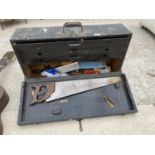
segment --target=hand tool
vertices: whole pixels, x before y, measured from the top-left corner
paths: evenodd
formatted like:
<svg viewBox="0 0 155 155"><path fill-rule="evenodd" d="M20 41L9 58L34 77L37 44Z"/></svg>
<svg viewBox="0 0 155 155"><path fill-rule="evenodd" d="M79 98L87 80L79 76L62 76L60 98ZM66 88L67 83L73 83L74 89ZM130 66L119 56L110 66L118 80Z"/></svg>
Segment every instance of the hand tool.
<svg viewBox="0 0 155 155"><path fill-rule="evenodd" d="M60 73L66 73L71 71L78 70L79 69L79 65L78 62L74 62L74 63L69 64L55 68L57 72L58 71Z"/></svg>
<svg viewBox="0 0 155 155"><path fill-rule="evenodd" d="M37 83L36 84L32 86L32 100L31 105L38 103L42 103L44 101L48 98L50 97L51 93L53 93L55 89L55 87L54 82L48 82L44 83L41 83L43 84Z"/></svg>
<svg viewBox="0 0 155 155"><path fill-rule="evenodd" d="M97 70L87 69L83 71L83 74L100 74L100 71Z"/></svg>
<svg viewBox="0 0 155 155"><path fill-rule="evenodd" d="M51 93L50 97L46 99L46 102L48 102L65 97L76 94L80 93L97 88L105 86L116 83L121 81L121 77L117 76L118 77L109 77L103 78L87 79L78 80L68 81L60 81L55 83L55 91L52 93Z"/></svg>
<svg viewBox="0 0 155 155"><path fill-rule="evenodd" d="M114 103L110 97L106 96L104 96L104 99L108 106L112 108L114 107Z"/></svg>

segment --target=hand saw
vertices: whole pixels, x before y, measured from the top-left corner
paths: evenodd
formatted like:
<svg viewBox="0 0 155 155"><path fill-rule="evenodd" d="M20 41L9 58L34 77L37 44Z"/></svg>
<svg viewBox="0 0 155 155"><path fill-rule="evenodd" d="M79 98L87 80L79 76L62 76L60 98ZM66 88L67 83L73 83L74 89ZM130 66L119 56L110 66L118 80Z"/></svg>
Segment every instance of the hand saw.
<svg viewBox="0 0 155 155"><path fill-rule="evenodd" d="M63 81L55 82L50 82L46 84L43 85L39 84L40 89L39 87L37 90L40 90L41 87L47 87L47 95L45 92L43 98L41 100L37 99L36 95L33 96L35 96L35 100L33 97L33 101L32 104L37 103L44 100L47 102L54 101L54 100L63 98L69 96L73 95L87 91L97 88L98 88L109 85L119 82L121 82L121 77L117 76L119 77L108 77L104 78L86 79L77 80L67 81ZM53 90L51 87L51 94L49 94L50 89L48 92L49 85L53 87Z"/></svg>

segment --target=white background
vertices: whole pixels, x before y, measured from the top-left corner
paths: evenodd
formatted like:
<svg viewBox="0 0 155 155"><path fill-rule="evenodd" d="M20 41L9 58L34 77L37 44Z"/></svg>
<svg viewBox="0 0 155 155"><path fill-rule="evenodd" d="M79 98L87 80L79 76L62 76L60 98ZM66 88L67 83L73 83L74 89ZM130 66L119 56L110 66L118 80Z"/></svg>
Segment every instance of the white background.
<svg viewBox="0 0 155 155"><path fill-rule="evenodd" d="M56 19L59 18L66 19L70 18L75 19L90 19L97 18L95 19L103 18L101 19L108 18L120 18L124 19L131 18L137 19L144 18L142 19L149 18L153 18L155 17L155 13L154 8L155 10L154 0L0 0L0 18L10 18L14 17L19 18L26 18L32 19L36 18L40 19L44 18L47 19L52 18Z"/></svg>

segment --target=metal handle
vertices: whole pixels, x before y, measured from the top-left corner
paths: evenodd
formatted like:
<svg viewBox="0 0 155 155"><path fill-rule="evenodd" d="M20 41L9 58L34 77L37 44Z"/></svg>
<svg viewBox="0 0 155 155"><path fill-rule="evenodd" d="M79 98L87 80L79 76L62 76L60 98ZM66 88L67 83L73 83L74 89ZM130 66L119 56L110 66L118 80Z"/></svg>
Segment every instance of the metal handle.
<svg viewBox="0 0 155 155"><path fill-rule="evenodd" d="M80 27L81 28L81 32L83 32L83 27L81 23L79 22L66 22L63 26L63 33L65 33L65 28L68 27Z"/></svg>

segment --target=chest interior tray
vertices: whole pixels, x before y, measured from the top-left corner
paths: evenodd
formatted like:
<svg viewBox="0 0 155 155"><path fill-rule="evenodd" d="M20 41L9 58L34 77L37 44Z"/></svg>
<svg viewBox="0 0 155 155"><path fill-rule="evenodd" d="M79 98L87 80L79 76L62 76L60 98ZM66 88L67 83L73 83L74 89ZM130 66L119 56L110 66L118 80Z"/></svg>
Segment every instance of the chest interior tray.
<svg viewBox="0 0 155 155"><path fill-rule="evenodd" d="M73 119L77 120L85 118L98 117L112 115L117 115L136 112L137 111L127 80L125 75L120 72L115 72L113 73L106 73L97 75L93 75L71 76L51 78L35 78L27 79L23 83L22 87L19 112L18 119L18 124L21 125L37 123L41 123L55 121L59 121ZM110 84L106 86L101 87L69 96L46 103L47 102L43 102L39 104L31 105L32 101L32 88L34 84L40 84L49 82L53 82L55 83L65 81L83 80L88 79L97 79L106 78L109 77L120 77L121 81L114 84ZM110 98L111 103L104 99L106 97Z"/></svg>

